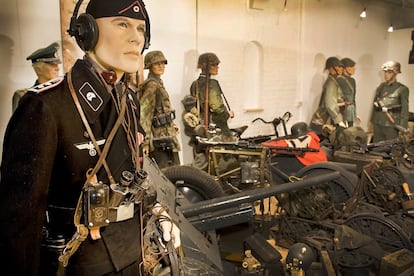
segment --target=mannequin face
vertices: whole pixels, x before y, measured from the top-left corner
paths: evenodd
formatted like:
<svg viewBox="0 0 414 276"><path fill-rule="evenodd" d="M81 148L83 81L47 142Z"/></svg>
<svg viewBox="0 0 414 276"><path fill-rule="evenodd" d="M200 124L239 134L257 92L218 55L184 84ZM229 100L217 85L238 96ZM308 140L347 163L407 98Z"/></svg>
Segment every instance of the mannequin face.
<svg viewBox="0 0 414 276"><path fill-rule="evenodd" d="M153 63L150 68L151 73L153 73L155 75L160 76L164 74L165 70L165 68L166 64L163 62L155 62L157 63Z"/></svg>
<svg viewBox="0 0 414 276"><path fill-rule="evenodd" d="M343 71L343 67L341 66L333 66L335 67L331 67L328 69L329 73L330 74L335 76L342 75Z"/></svg>
<svg viewBox="0 0 414 276"><path fill-rule="evenodd" d="M344 67L340 66L336 66L334 67L336 72L337 72L337 75L342 75L344 70Z"/></svg>
<svg viewBox="0 0 414 276"><path fill-rule="evenodd" d="M59 68L58 64L55 64L43 62L38 62L40 63L35 66L35 70L38 78L39 83L43 83L58 77L59 73Z"/></svg>
<svg viewBox="0 0 414 276"><path fill-rule="evenodd" d="M212 75L217 75L218 73L218 68L219 68L218 64L214 64L210 66L209 73Z"/></svg>
<svg viewBox="0 0 414 276"><path fill-rule="evenodd" d="M346 67L344 71L346 75L351 76L355 74L355 66L351 66L353 67Z"/></svg>
<svg viewBox="0 0 414 276"><path fill-rule="evenodd" d="M396 81L396 77L397 75L394 71L390 70L386 71L384 71L384 78L387 84L390 84Z"/></svg>
<svg viewBox="0 0 414 276"><path fill-rule="evenodd" d="M117 75L118 80L122 77L124 73L133 73L139 70L140 65L139 61L145 40L145 21L143 20L128 18L130 17L106 17L96 19L99 31L99 37L96 47L89 53L92 58L107 70L113 70Z"/></svg>

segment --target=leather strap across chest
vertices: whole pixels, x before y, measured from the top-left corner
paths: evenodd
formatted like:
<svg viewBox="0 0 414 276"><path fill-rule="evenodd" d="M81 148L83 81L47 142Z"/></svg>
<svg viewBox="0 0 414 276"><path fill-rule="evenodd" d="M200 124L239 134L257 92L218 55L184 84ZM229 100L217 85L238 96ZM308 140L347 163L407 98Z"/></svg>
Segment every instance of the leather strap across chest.
<svg viewBox="0 0 414 276"><path fill-rule="evenodd" d="M123 95L121 101L121 108L117 119L107 139L103 150L101 151L87 120L73 86L72 77L72 72L68 71L68 85L73 99L83 123L93 144L99 155L99 159L94 168L88 170L84 187L88 185L91 181L96 182L96 174L102 165L104 166L111 184L115 183L115 182L105 159L110 147L112 141L123 119L126 108L126 95ZM59 257L59 270L63 272L63 268L67 266L70 257L74 254L81 244L87 237L89 232L87 227L81 223L82 211L83 194L81 191L76 207L74 217L74 223L77 230L70 241L66 244L65 248ZM93 235L99 235L99 229L94 229Z"/></svg>

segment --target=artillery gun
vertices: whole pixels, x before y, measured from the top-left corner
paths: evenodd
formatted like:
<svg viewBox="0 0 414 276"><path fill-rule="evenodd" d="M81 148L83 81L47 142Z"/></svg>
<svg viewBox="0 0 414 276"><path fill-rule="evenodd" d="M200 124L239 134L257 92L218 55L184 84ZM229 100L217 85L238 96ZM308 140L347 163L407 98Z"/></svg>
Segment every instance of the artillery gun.
<svg viewBox="0 0 414 276"><path fill-rule="evenodd" d="M254 205L256 201L276 195L325 183L335 179L340 176L340 172L331 172L291 183L287 183L275 186L246 191L236 194L224 196L192 203L179 191L179 186L185 184L178 182L173 184L158 168L156 164L146 156L144 163L144 170L148 172L148 181L156 188L157 200L168 208L171 217L180 227L182 234L182 249L184 258L184 262L170 261L169 264L175 264L180 265L187 263L184 267L192 266L194 271L196 266L206 274L198 274L201 275L222 275L223 267L220 255L219 246L215 230L240 223L252 221L255 214ZM179 271L175 268L167 268L171 271ZM170 259L179 257L169 255ZM185 271L183 275L199 275L197 274L185 274Z"/></svg>

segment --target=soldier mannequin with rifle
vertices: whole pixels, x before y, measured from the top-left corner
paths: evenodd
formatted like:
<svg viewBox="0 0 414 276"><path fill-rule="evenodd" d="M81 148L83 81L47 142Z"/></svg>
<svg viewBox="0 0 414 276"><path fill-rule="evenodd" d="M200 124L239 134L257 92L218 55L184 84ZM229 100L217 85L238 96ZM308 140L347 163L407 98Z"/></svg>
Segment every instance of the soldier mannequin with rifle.
<svg viewBox="0 0 414 276"><path fill-rule="evenodd" d="M230 141L234 139L227 123L228 119L234 117L234 113L230 108L228 103L224 96L223 92L218 81L216 79L212 79L211 76L217 75L220 61L215 53L205 53L200 55L198 61L198 68L202 70L202 71L198 79L193 82L190 88L191 95L197 99L197 107L199 111L201 121L207 131L209 123L215 124L221 131L223 141Z"/></svg>
<svg viewBox="0 0 414 276"><path fill-rule="evenodd" d="M218 74L218 66L220 61L216 54L212 53L204 53L199 56L197 68L202 70L199 78L192 83L190 89L190 96L186 96L188 101L188 97L192 97L195 101L195 110L192 111L198 115L193 114L192 118L196 117L199 124L199 126L191 126L191 128L200 130L202 125L204 134L207 135L210 124L214 124L221 131L219 136L223 142L229 142L237 140L232 134L227 123L228 119L234 117L234 113L231 109L225 97L218 81L210 77ZM194 158L193 165L201 169L207 169L207 159L204 151L196 146L193 142L193 154ZM185 125L188 125L188 120L184 118ZM187 110L190 111L191 107ZM194 120L192 120L191 125Z"/></svg>

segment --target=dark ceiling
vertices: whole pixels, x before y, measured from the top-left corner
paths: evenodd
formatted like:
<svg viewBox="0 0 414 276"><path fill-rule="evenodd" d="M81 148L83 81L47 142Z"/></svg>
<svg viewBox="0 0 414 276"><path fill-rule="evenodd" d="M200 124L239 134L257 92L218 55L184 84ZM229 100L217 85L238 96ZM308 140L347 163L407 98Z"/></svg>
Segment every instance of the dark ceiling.
<svg viewBox="0 0 414 276"><path fill-rule="evenodd" d="M392 23L395 29L408 28L414 28L414 0L373 0L367 1L371 4L378 4L378 2L382 2L384 4L388 5L390 9L390 15Z"/></svg>
<svg viewBox="0 0 414 276"><path fill-rule="evenodd" d="M405 8L414 8L414 0L381 0L379 1L385 2L389 4L390 4Z"/></svg>

